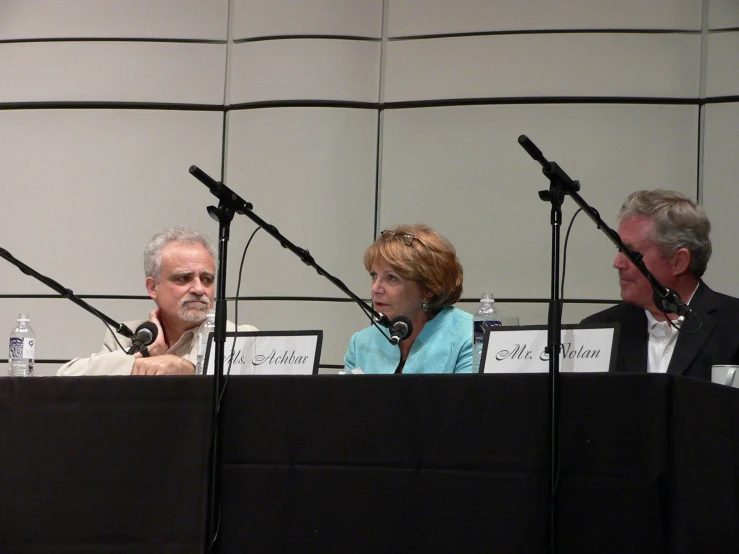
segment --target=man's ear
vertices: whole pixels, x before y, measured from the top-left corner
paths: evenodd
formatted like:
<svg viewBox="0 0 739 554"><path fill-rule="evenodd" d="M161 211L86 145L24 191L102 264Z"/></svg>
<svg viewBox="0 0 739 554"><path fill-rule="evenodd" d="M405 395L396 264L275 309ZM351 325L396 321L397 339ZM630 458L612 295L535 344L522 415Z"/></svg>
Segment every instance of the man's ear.
<svg viewBox="0 0 739 554"><path fill-rule="evenodd" d="M672 265L674 275L680 275L689 271L690 264L691 260L691 254L687 248L679 248L673 256Z"/></svg>
<svg viewBox="0 0 739 554"><path fill-rule="evenodd" d="M156 289L157 283L152 277L146 277L146 285L147 291L149 295L152 299L156 301L157 295Z"/></svg>

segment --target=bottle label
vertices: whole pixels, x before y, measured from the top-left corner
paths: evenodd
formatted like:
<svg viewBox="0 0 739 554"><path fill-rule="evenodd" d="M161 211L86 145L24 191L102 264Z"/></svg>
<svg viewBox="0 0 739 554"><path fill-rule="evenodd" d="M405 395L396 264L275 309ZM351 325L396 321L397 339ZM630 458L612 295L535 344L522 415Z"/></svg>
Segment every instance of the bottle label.
<svg viewBox="0 0 739 554"><path fill-rule="evenodd" d="M497 326L501 326L503 322L496 320L486 320L484 321L474 321L474 340L475 344L482 344L484 339L484 332L486 328L491 328Z"/></svg>
<svg viewBox="0 0 739 554"><path fill-rule="evenodd" d="M18 359L23 357L23 339L19 337L10 337L9 348L9 358L14 359Z"/></svg>
<svg viewBox="0 0 739 554"><path fill-rule="evenodd" d="M25 337L27 338L15 337L11 337L9 344L9 357L16 359L29 359L32 366L35 357L35 338Z"/></svg>

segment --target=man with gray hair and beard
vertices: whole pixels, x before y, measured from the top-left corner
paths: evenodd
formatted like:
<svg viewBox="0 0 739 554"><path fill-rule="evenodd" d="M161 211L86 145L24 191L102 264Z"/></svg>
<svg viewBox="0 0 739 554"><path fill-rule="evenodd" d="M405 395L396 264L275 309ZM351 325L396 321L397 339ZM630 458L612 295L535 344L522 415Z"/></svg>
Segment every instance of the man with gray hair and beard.
<svg viewBox="0 0 739 554"><path fill-rule="evenodd" d="M101 352L88 358L75 358L60 368L57 376L104 375L190 375L195 373L198 332L213 302L217 254L208 238L197 230L175 227L163 231L153 236L144 250L144 264L147 292L157 305L149 314L148 320L158 327L157 339L147 348L147 352L130 355L125 353L132 343L131 339L117 334L120 347L109 330L106 334ZM131 329L135 329L146 320L125 323ZM245 325L238 328L245 331L256 331L256 327Z"/></svg>
<svg viewBox="0 0 739 554"><path fill-rule="evenodd" d="M655 304L652 285L621 251L616 256L612 265L618 270L623 303L586 318L582 323L620 323L621 329L615 371L677 374L711 381L711 365L739 364L739 299L715 292L701 280L712 252L710 237L711 225L702 208L682 194L664 190L632 192L618 212L618 234L629 251L640 253L647 268L662 285L677 292L681 299L699 316L683 318L671 313L665 313Z"/></svg>

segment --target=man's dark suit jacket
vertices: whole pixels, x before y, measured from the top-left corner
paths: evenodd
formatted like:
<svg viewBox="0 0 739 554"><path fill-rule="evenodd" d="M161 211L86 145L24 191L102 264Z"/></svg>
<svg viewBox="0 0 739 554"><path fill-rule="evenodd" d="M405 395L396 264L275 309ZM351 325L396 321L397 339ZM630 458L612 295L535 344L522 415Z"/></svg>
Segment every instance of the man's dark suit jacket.
<svg viewBox="0 0 739 554"><path fill-rule="evenodd" d="M711 381L711 365L732 364L739 364L739 299L715 292L701 281L690 303L690 307L698 313L702 320L702 325L696 333L692 334L681 332L678 336L667 373L682 375ZM628 303L623 303L585 318L582 323L619 323L621 327L616 366L614 372L646 372L648 363L648 342L647 319L644 309ZM687 320L684 327L687 332L692 324Z"/></svg>

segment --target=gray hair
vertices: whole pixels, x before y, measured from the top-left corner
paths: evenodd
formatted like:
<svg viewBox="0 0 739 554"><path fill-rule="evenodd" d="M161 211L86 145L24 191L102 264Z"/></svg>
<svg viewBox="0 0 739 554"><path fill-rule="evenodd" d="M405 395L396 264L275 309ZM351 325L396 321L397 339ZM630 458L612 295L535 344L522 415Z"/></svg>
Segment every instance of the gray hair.
<svg viewBox="0 0 739 554"><path fill-rule="evenodd" d="M705 273L712 251L710 236L711 224L702 207L679 192L658 189L651 191L638 191L630 194L617 214L619 221L629 217L645 217L653 223L653 229L650 238L660 249L664 257L672 256L679 248L686 248L691 256L689 272L698 279Z"/></svg>
<svg viewBox="0 0 739 554"><path fill-rule="evenodd" d="M154 235L144 249L144 268L146 277L151 277L158 281L160 276L162 256L162 251L169 243L178 242L189 244L199 244L206 248L216 264L218 259L218 254L213 245L208 237L199 231L194 229L181 227L172 227L164 230Z"/></svg>

